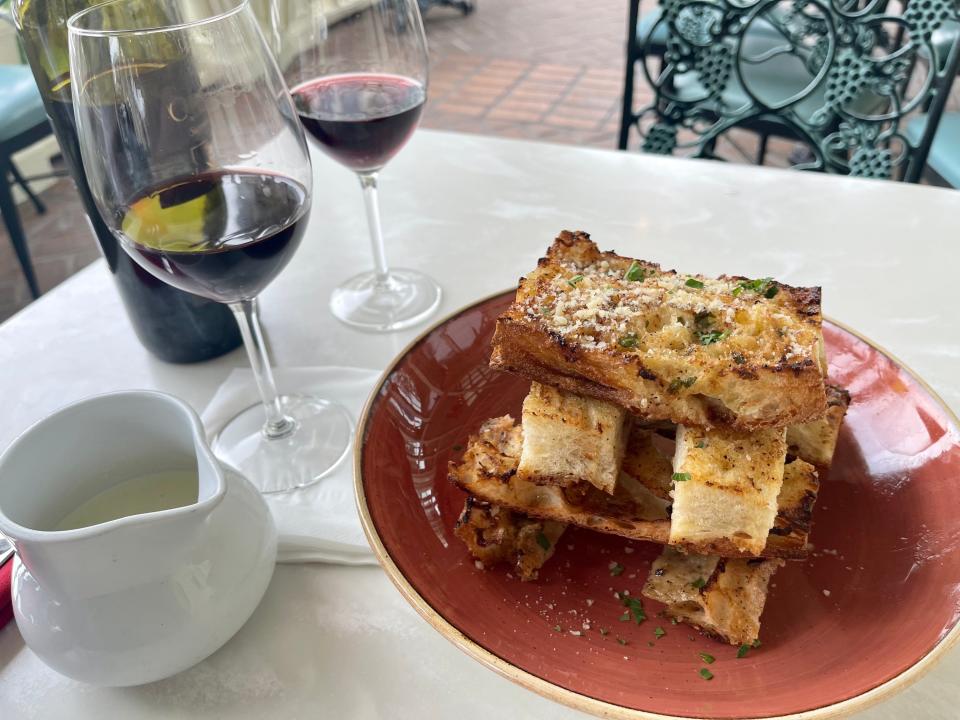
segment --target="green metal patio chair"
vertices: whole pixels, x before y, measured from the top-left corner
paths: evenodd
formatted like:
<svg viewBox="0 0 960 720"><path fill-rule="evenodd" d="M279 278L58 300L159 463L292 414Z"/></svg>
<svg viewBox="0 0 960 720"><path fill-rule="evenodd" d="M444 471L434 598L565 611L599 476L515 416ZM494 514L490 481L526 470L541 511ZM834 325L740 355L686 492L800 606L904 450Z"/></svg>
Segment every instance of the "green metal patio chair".
<svg viewBox="0 0 960 720"><path fill-rule="evenodd" d="M927 171L932 173L940 182L960 189L960 112L946 112L940 119L927 156ZM926 133L929 116L922 114L914 117L907 122L906 135L914 144L919 143ZM947 24L933 34L934 42L945 43L948 38L960 35L960 28L953 24Z"/></svg>
<svg viewBox="0 0 960 720"><path fill-rule="evenodd" d="M940 120L936 133L933 139L927 159L927 169L933 172L940 181L955 188L960 188L960 112L950 112L944 114ZM907 134L915 143L923 135L926 127L926 117L920 116L909 122L907 126Z"/></svg>
<svg viewBox="0 0 960 720"><path fill-rule="evenodd" d="M618 148L624 150L628 147L630 130L636 120L633 111L635 93L636 67L641 58L657 58L661 61L667 50L668 32L668 25L662 21L662 7L649 0L645 3L640 0L631 0L629 14L624 92L622 97L621 120L618 143ZM751 29L751 33L760 38L778 38L776 29L768 23L760 21ZM649 6L641 15L640 10L643 5ZM762 150L757 162L762 162Z"/></svg>
<svg viewBox="0 0 960 720"><path fill-rule="evenodd" d="M47 210L30 188L27 182L40 178L23 178L13 161L13 155L50 135L52 130L48 121L39 91L30 68L24 65L0 65L0 212L32 297L36 299L40 293L22 225L12 192L12 182L20 184L39 214Z"/></svg>
<svg viewBox="0 0 960 720"><path fill-rule="evenodd" d="M717 139L736 128L795 139L810 147L811 158L795 167L874 177L897 177L914 182L919 178L960 57L955 32L944 42L934 38L958 18L960 0L911 0L902 13L887 12L887 0L662 0L659 20L666 38L662 55L651 56L641 47L638 62L655 93L654 101L630 116L631 123L640 130L643 150L665 154L684 153L697 157L713 157ZM928 122L916 140L906 134L906 118L923 110ZM655 24L648 33L653 37L659 30Z"/></svg>

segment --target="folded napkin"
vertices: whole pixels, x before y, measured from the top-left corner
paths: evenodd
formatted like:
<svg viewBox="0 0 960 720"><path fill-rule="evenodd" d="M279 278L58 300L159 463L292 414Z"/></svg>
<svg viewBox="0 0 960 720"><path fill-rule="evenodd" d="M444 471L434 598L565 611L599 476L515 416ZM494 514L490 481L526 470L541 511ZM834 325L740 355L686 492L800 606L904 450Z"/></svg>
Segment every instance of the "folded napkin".
<svg viewBox="0 0 960 720"><path fill-rule="evenodd" d="M352 450L333 471L312 486L264 496L273 514L279 533L278 562L324 562L355 565L376 563L362 531L354 499L353 482L353 455ZM344 405L355 423L380 373L373 370L338 367L290 368L275 370L275 379L281 393L310 393ZM201 415L209 437L213 437L226 421L259 399L250 369L236 369L227 377Z"/></svg>

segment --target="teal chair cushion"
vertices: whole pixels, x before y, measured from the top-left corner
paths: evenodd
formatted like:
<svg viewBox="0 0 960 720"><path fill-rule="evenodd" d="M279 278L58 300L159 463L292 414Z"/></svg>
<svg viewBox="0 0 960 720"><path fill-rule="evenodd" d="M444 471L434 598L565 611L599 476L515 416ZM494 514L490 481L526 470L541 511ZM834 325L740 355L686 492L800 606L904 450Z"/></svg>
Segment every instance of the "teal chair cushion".
<svg viewBox="0 0 960 720"><path fill-rule="evenodd" d="M41 96L30 68L25 65L0 65L0 142L5 141L47 120Z"/></svg>
<svg viewBox="0 0 960 720"><path fill-rule="evenodd" d="M667 36L667 24L663 23L656 28L652 36L648 37L651 30L660 18L662 13L659 4L641 15L637 22L636 37L638 43L646 43L651 47L663 48L666 44Z"/></svg>
<svg viewBox="0 0 960 720"><path fill-rule="evenodd" d="M948 21L934 31L931 37L931 43L937 49L939 58L942 63L946 61L952 45L957 41L957 36L960 31L956 23Z"/></svg>
<svg viewBox="0 0 960 720"><path fill-rule="evenodd" d="M927 161L928 166L932 169L953 187L960 188L960 113L945 113L941 118ZM914 118L907 123L905 134L913 144L918 144L926 128L928 117L924 115Z"/></svg>

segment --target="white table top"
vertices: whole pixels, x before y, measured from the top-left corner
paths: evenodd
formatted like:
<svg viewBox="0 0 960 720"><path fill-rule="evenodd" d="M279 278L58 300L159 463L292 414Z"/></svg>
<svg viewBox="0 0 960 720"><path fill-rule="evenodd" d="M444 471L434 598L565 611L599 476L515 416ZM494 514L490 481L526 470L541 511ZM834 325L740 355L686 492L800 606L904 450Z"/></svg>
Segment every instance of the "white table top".
<svg viewBox="0 0 960 720"><path fill-rule="evenodd" d="M420 131L383 175L381 192L389 255L395 262L422 269L440 280L445 290L442 315L516 282L562 228L588 230L601 246L690 271L775 277L787 283L824 285L824 312L855 327L890 350L927 380L957 412L960 408L960 324L955 317L960 245L955 239L960 210L960 192L766 169ZM395 718L570 718L583 717L508 682L468 658L422 621L377 568L279 565L263 603L239 634L206 662L171 679L140 688L98 689L63 678L44 666L23 644L14 623L0 631L0 717L5 718ZM97 262L0 327L0 446L60 405L93 393L136 387L172 391L201 410L231 368L246 364L241 350L201 366L172 366L151 359L134 338L103 263ZM326 309L333 285L370 264L361 193L352 174L319 155L315 159L314 210L303 246L288 268L263 295L263 318L277 365L354 365L381 368L423 328L387 336L360 334L336 323ZM953 719L960 704L960 652L954 652L913 688L859 715L857 720Z"/></svg>

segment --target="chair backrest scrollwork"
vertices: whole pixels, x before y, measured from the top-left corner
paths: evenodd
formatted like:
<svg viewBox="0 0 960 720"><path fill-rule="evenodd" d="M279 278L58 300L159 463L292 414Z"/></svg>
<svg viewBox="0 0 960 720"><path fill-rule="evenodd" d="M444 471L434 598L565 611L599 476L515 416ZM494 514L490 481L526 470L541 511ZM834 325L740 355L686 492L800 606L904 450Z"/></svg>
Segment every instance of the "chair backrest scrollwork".
<svg viewBox="0 0 960 720"><path fill-rule="evenodd" d="M640 60L655 99L636 114L645 152L710 157L719 138L737 127L798 140L810 147L810 158L796 167L877 178L918 179L960 62L960 0L720 0L661 0L660 18L648 35L666 30L666 46L662 54L640 52ZM911 141L905 131L906 119L920 113L927 113L926 132Z"/></svg>

